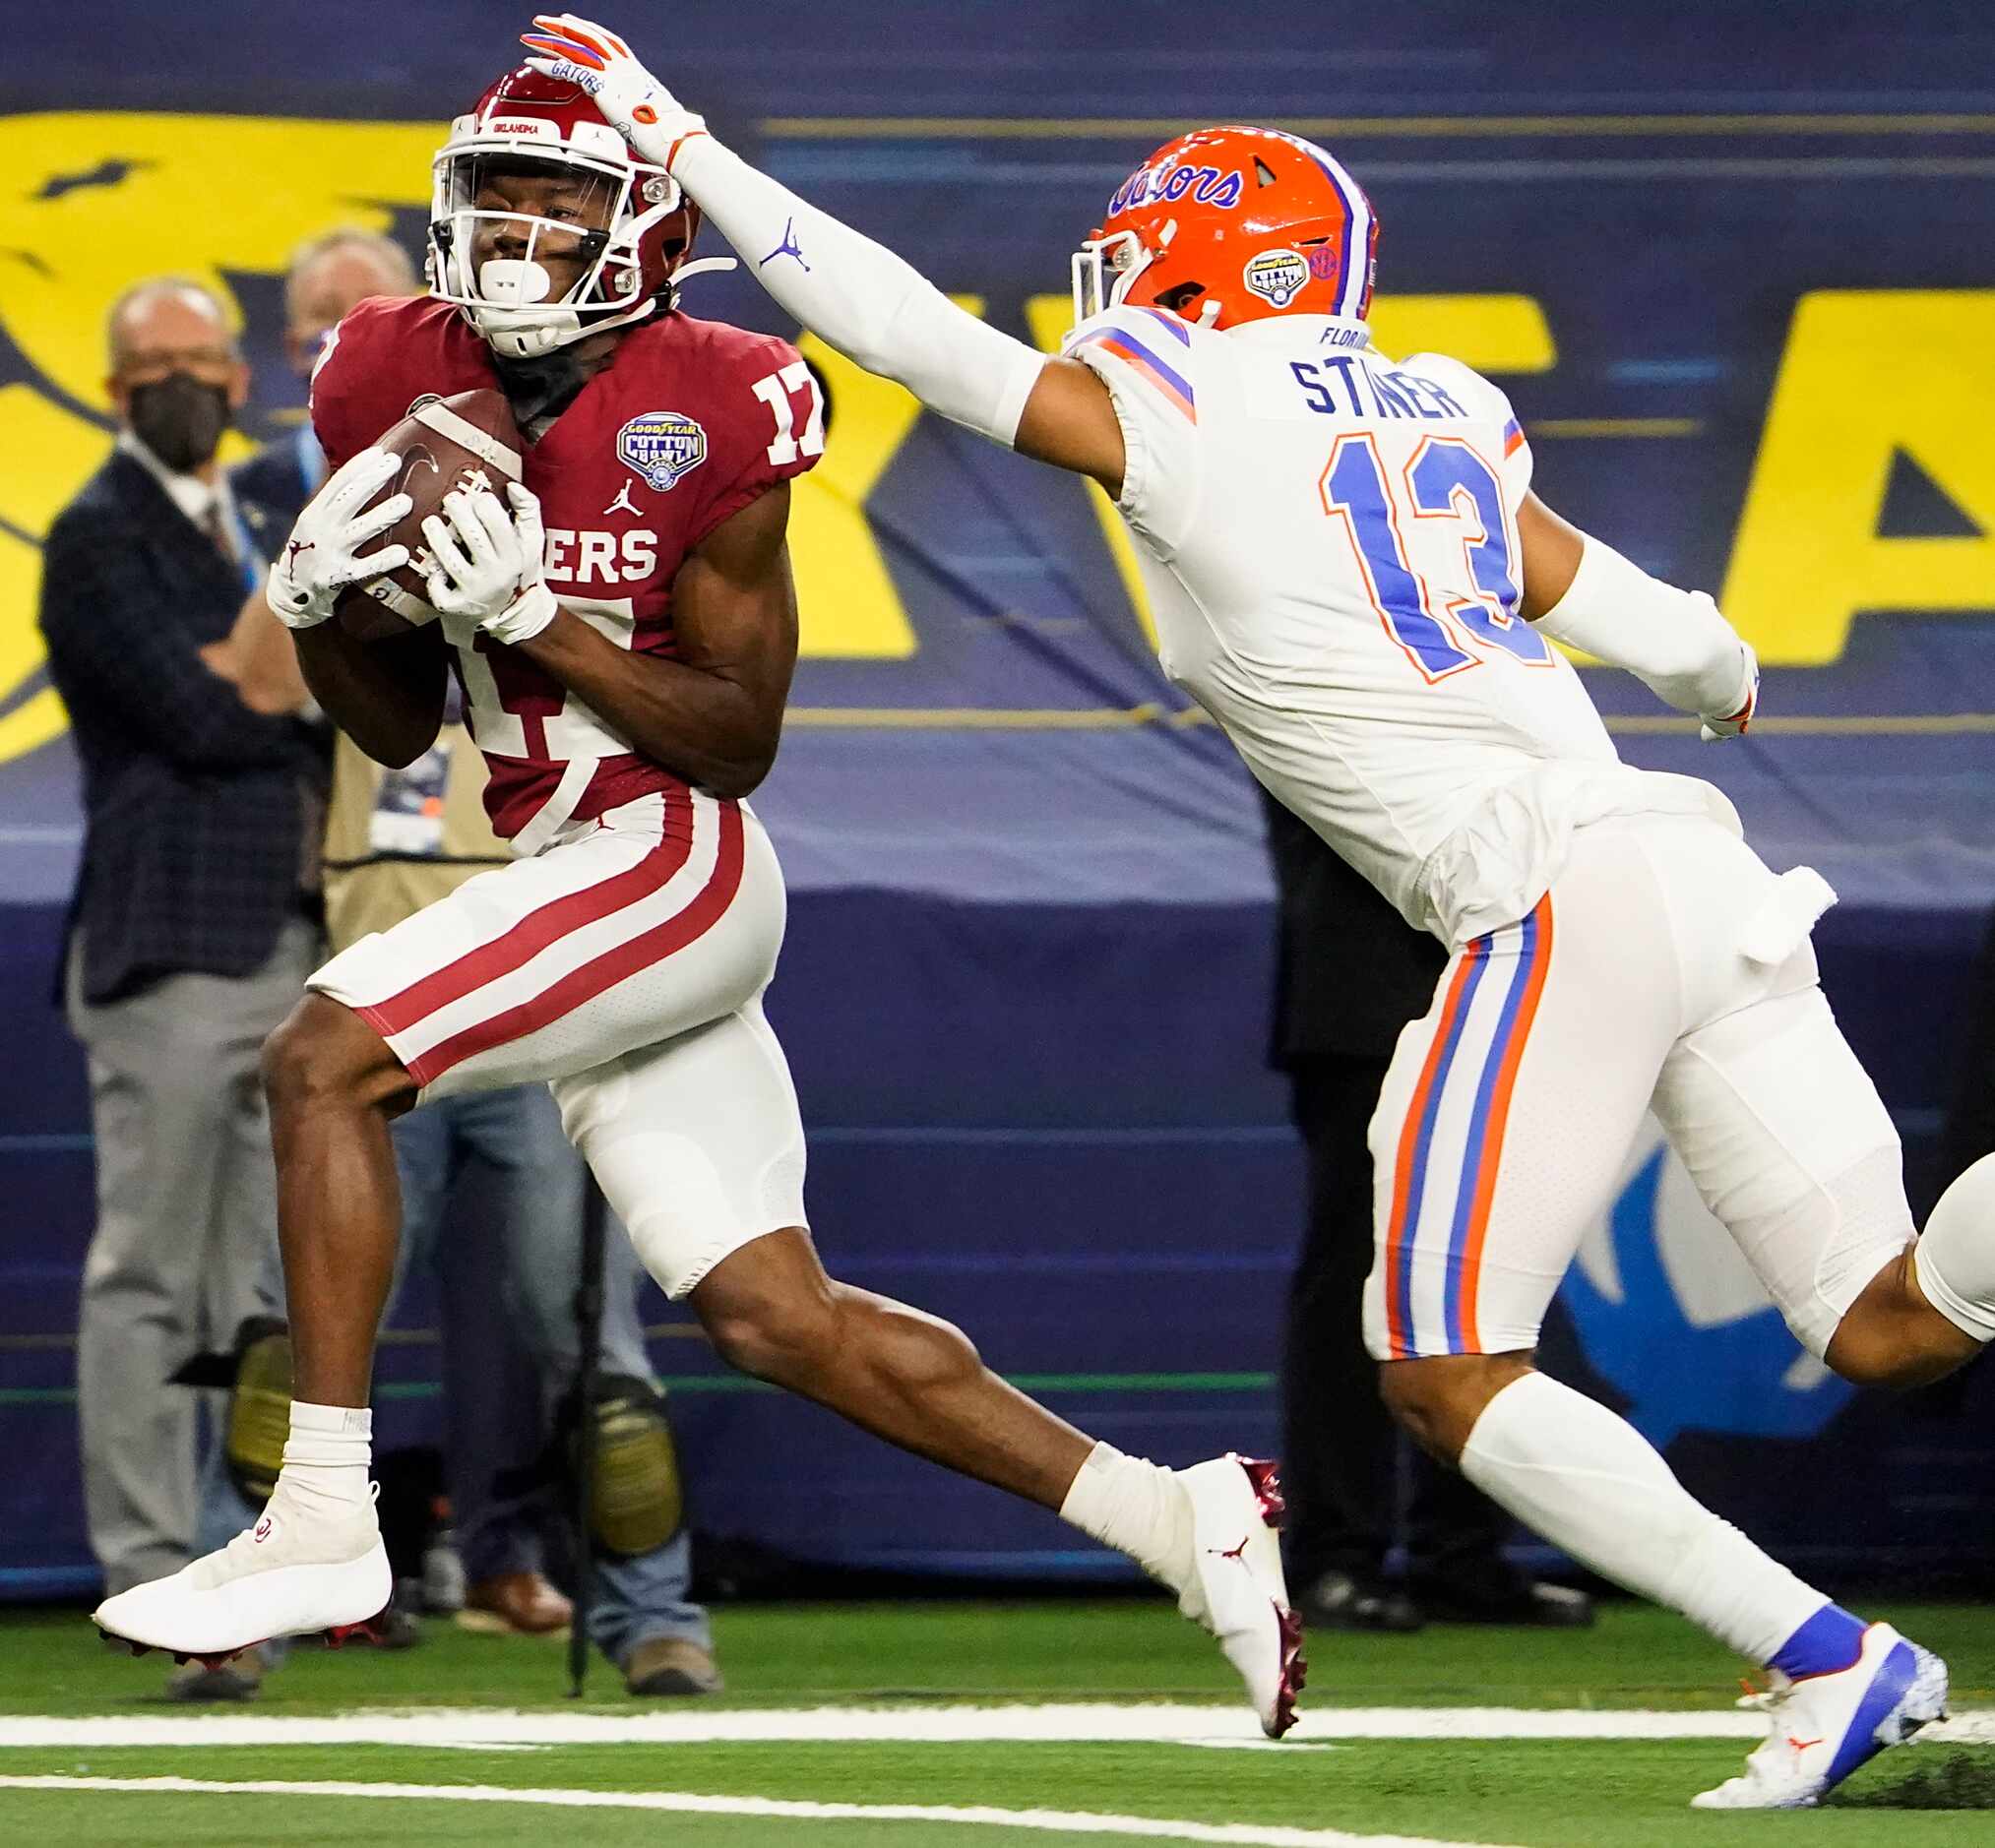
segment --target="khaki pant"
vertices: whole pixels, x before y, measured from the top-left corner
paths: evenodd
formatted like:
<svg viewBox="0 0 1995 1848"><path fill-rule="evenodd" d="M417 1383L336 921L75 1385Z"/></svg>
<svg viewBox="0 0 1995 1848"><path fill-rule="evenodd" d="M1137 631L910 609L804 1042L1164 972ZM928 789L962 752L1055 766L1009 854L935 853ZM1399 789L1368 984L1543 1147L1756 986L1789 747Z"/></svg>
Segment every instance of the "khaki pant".
<svg viewBox="0 0 1995 1848"><path fill-rule="evenodd" d="M82 1000L74 953L67 979L68 1019L87 1050L95 1147L97 1221L85 1263L78 1329L78 1396L88 1527L110 1593L176 1570L189 1559L195 1534L197 1391L164 1383L192 1354L228 1347L243 1317L277 1311L281 1290L276 1241L275 1172L257 1064L263 1040L297 1001L320 949L316 930L298 919L285 926L268 962L246 978L174 974L130 997L96 1007Z"/></svg>

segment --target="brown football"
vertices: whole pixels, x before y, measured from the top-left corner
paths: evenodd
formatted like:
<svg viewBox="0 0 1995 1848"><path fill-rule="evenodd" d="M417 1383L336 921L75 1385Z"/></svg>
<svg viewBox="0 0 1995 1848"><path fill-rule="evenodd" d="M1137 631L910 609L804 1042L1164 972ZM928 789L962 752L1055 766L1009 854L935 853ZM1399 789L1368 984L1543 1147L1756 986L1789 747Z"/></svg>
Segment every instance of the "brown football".
<svg viewBox="0 0 1995 1848"><path fill-rule="evenodd" d="M507 399L497 389L479 389L448 397L417 400L404 420L379 439L376 445L399 457L403 465L368 505L400 492L407 493L412 503L408 512L367 548L401 543L408 548L412 562L381 577L346 588L335 607L342 629L360 641L376 641L401 636L435 619L418 566L428 553L421 522L439 511L446 493L478 479L503 498L506 481L523 479L523 445Z"/></svg>

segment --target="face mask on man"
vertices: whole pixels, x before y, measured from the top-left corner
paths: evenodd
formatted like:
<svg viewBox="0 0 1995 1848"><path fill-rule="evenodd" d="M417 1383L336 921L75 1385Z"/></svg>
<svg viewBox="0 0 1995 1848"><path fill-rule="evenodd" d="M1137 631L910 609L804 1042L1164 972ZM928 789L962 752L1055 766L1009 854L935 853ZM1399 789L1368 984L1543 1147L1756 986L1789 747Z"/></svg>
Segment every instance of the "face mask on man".
<svg viewBox="0 0 1995 1848"><path fill-rule="evenodd" d="M169 471L185 474L213 459L232 414L225 387L207 384L185 372L173 372L165 378L132 388L129 398L128 420L135 434Z"/></svg>

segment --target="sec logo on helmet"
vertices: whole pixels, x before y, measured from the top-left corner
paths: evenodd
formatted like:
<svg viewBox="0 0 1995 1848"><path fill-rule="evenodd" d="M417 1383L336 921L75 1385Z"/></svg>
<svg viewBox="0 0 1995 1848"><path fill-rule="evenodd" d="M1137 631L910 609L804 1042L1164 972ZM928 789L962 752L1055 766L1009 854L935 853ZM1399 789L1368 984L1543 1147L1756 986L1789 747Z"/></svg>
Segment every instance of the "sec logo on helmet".
<svg viewBox="0 0 1995 1848"><path fill-rule="evenodd" d="M1309 261L1297 250L1278 249L1257 254L1243 267L1243 280L1247 288L1278 310L1286 308L1312 279Z"/></svg>
<svg viewBox="0 0 1995 1848"><path fill-rule="evenodd" d="M667 491L706 460L709 446L703 425L677 411L661 410L644 413L626 423L617 436L617 457L655 491Z"/></svg>

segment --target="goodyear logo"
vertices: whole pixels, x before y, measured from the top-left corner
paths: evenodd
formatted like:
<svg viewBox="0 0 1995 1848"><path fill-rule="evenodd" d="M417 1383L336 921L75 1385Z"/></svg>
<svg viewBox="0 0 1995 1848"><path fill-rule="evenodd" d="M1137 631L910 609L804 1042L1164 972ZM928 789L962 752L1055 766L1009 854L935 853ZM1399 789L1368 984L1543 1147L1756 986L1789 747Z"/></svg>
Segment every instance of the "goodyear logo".
<svg viewBox="0 0 1995 1848"><path fill-rule="evenodd" d="M706 460L708 448L706 432L701 424L677 411L661 410L644 413L626 423L617 437L617 457L655 491L666 491Z"/></svg>
<svg viewBox="0 0 1995 1848"><path fill-rule="evenodd" d="M1243 277L1246 287L1278 310L1286 308L1311 279L1311 266L1298 250L1276 250L1260 253L1244 266Z"/></svg>

